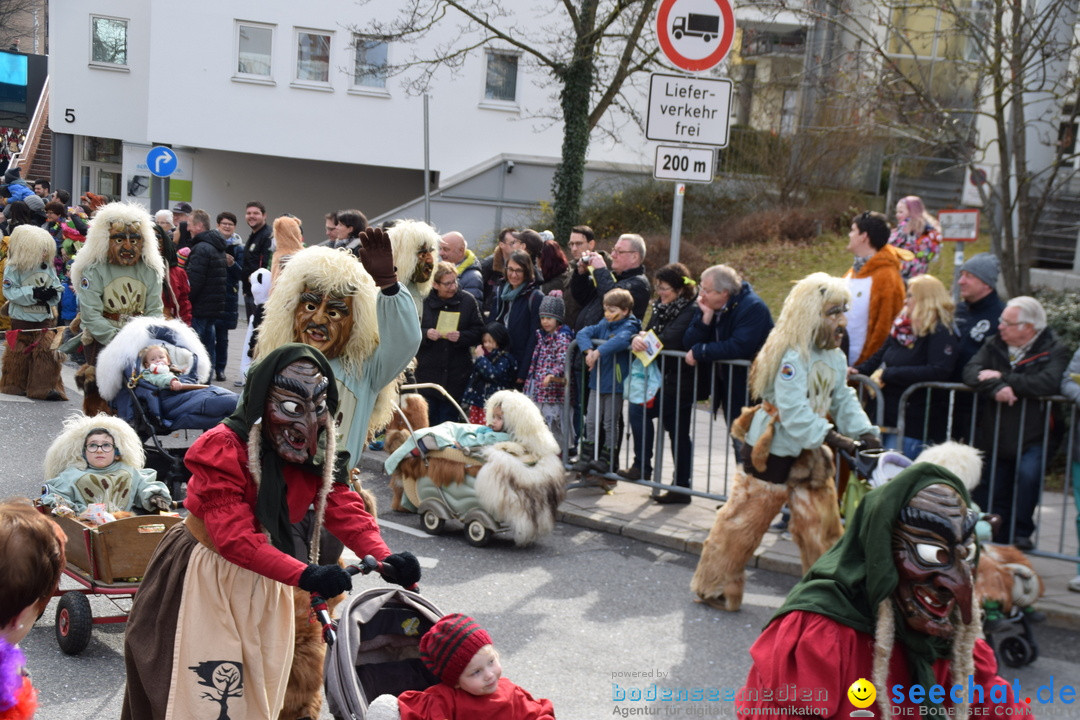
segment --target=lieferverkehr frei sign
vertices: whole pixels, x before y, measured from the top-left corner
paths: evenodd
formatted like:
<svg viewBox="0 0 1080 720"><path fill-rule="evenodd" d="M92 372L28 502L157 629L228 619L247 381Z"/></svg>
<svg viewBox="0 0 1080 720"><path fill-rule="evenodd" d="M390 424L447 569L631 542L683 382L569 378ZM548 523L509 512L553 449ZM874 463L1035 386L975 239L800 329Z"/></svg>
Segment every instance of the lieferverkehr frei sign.
<svg viewBox="0 0 1080 720"><path fill-rule="evenodd" d="M651 76L646 132L647 139L654 140L725 147L728 143L730 106L733 83L727 79L711 79L656 73Z"/></svg>

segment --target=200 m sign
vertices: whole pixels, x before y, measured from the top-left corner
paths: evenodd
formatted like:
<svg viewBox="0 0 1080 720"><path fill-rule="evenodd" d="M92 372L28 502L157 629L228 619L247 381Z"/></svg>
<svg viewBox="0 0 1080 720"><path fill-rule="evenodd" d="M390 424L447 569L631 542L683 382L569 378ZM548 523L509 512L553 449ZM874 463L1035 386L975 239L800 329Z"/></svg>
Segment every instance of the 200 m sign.
<svg viewBox="0 0 1080 720"><path fill-rule="evenodd" d="M713 148L699 148L661 145L656 147L656 156L654 168L654 178L662 180L672 180L682 182L693 182L710 183L713 178L715 154Z"/></svg>

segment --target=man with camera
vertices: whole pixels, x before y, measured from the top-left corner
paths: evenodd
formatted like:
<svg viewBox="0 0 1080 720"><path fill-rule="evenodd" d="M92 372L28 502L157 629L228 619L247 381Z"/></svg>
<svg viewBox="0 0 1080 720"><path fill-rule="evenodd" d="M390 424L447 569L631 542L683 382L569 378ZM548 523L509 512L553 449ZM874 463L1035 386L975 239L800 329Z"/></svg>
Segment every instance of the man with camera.
<svg viewBox="0 0 1080 720"><path fill-rule="evenodd" d="M651 284L645 273L643 264L646 251L645 243L642 237L636 234L622 234L612 249L610 270L601 254L591 251L582 252L570 284L571 293L581 308L574 326L575 332L586 326L598 323L603 316L602 298L610 289L620 288L628 290L634 300L633 315L640 319L644 316L651 294Z"/></svg>

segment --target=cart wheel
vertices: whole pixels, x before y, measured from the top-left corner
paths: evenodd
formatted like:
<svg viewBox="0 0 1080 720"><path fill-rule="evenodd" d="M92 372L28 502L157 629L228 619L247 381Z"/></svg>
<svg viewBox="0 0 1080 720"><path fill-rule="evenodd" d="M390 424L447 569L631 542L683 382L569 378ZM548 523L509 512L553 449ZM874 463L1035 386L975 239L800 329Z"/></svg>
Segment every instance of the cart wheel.
<svg viewBox="0 0 1080 720"><path fill-rule="evenodd" d="M421 515L421 520L424 531L429 534L436 535L440 534L445 524L445 520L433 511L427 510Z"/></svg>
<svg viewBox="0 0 1080 720"><path fill-rule="evenodd" d="M55 630L58 645L63 652L70 655L76 655L82 652L88 644L91 636L93 621L90 603L87 597L80 592L72 591L66 593L61 597L56 611Z"/></svg>
<svg viewBox="0 0 1080 720"><path fill-rule="evenodd" d="M472 520L465 527L466 538L468 543L476 547L484 547L489 543L493 533L478 520Z"/></svg>
<svg viewBox="0 0 1080 720"><path fill-rule="evenodd" d="M1021 637L1009 637L1002 640L999 650L1004 664L1010 667L1017 668L1024 666L1034 660L1034 655L1030 643Z"/></svg>

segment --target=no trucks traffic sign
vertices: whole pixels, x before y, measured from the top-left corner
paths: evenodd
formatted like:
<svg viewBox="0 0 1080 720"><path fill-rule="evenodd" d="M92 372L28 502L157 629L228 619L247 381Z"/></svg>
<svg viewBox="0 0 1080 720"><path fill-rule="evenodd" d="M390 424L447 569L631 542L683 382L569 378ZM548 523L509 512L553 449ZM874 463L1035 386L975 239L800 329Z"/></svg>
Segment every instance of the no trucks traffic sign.
<svg viewBox="0 0 1080 720"><path fill-rule="evenodd" d="M713 68L725 58L732 46L735 28L735 18L730 0L662 0L658 9L656 33L659 45L666 58L675 66L688 72L701 72Z"/></svg>

